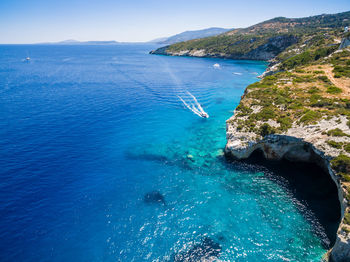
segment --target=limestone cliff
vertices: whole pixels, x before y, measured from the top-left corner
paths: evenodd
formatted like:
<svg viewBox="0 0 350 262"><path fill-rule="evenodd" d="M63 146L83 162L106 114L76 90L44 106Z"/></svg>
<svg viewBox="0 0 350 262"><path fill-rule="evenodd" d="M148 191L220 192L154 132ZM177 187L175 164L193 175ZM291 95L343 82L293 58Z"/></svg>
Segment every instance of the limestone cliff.
<svg viewBox="0 0 350 262"><path fill-rule="evenodd" d="M287 71L281 71L271 76L264 76L260 82L248 86L234 114L227 122L227 144L225 150L226 155L238 159L248 158L255 150L260 150L266 158L276 160L285 159L298 162L312 162L323 168L332 178L338 189L338 195L341 208L341 218L334 247L328 253L328 258L332 261L350 261L350 73L350 62L350 48L336 51L325 57L310 63L303 63ZM277 68L282 68L280 63Z"/></svg>

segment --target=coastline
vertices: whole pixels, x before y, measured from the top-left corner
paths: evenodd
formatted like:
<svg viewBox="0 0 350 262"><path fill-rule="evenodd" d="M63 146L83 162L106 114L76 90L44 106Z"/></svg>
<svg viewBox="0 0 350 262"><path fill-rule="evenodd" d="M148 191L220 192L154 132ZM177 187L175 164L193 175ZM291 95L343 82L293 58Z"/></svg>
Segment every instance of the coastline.
<svg viewBox="0 0 350 262"><path fill-rule="evenodd" d="M233 116L226 121L226 130L227 142L224 152L227 159L244 160L249 159L254 152L260 151L266 160L287 160L291 162L312 163L323 169L330 177L336 186L338 193L339 206L341 211L339 224L336 235L336 240L334 244L325 255L324 259L328 261L349 261L350 253L350 235L345 231L347 226L344 220L344 216L349 209L349 205L346 198L347 194L346 189L342 183L341 176L332 167L331 161L338 153L331 150L325 150L320 145L326 141L317 142L317 136L315 137L314 130L325 124L326 120L318 125L301 126L296 125L289 129L289 132L278 134L270 134L259 139L254 132L237 130L237 122L242 120L236 115L241 113L238 106L234 112ZM257 77L262 80L275 73L277 68L275 61L264 61L269 63L264 73ZM331 119L326 126L326 128L340 126L343 130L346 126L346 118L344 117L339 125L339 119ZM187 54L171 54L163 53L158 55L175 56L182 56L204 58L222 58L231 59L227 57L189 55ZM239 106L246 96L250 91L248 86L241 98ZM350 129L346 131L350 133Z"/></svg>
<svg viewBox="0 0 350 262"><path fill-rule="evenodd" d="M253 108L252 112L248 112L242 113L242 108L245 108L244 103L247 99L247 94L252 91L248 85L242 97L239 105L234 112L233 116L226 121L226 129L227 143L225 149L225 154L227 158L241 160L248 159L256 152L260 152L266 160L287 160L293 162L297 162L312 163L322 168L331 178L337 187L338 193L338 198L341 210L341 217L337 231L335 244L327 252L324 259L328 261L350 261L350 238L349 227L346 216L350 211L347 188L348 184L342 177L342 174L336 171L332 164L332 160L337 158L339 151L331 147L323 147L328 142L327 131L337 129L341 130L346 134L350 133L350 130L347 124L347 118L342 116L336 116L304 125L299 123L294 123L285 130L277 134L273 132L262 136L257 134L256 130L243 130L239 123L246 120L248 116L260 111L265 108ZM260 121L260 128L262 123L267 123L274 127L279 127L275 120L267 119ZM269 67L260 77L262 82L269 73L274 70Z"/></svg>
<svg viewBox="0 0 350 262"><path fill-rule="evenodd" d="M322 100L327 99L331 105L342 103L348 99L348 77L334 77L334 69L340 60L332 59L346 59L350 51L348 47L340 46L327 56L320 62L309 63L295 66L287 71L279 69L283 61L271 57L262 60L268 61L269 65L263 74L259 76L261 80L249 86L245 90L240 102L231 118L227 120L227 143L225 149L225 154L228 158L232 158L240 160L247 159L256 151L261 151L265 158L271 160L281 160L286 159L292 162L299 162L312 163L320 167L331 177L337 188L341 213L341 217L337 231L335 244L327 253L325 259L331 261L350 261L350 208L349 204L350 186L347 180L347 162L343 168L344 157L346 162L350 155L347 149L343 151L345 146L350 145L350 127L347 114L340 112L333 108L327 108L327 113L323 108ZM222 54L213 54L207 53L203 50L185 50L181 52L167 52L168 46L149 53L162 55L238 59L243 58L226 56ZM291 105L299 103L286 113L284 103ZM281 94L263 97L279 88ZM306 90L311 94L306 96L299 90ZM330 93L329 88L330 84L336 92ZM342 170L334 163L340 163ZM313 97L315 92L317 96L316 102ZM345 102L344 110L347 110L347 102ZM338 93L343 94L339 101ZM280 105L275 99L282 101ZM303 100L310 101L306 105ZM314 86L316 82L316 87L310 85L310 81ZM274 110L278 111L277 116Z"/></svg>

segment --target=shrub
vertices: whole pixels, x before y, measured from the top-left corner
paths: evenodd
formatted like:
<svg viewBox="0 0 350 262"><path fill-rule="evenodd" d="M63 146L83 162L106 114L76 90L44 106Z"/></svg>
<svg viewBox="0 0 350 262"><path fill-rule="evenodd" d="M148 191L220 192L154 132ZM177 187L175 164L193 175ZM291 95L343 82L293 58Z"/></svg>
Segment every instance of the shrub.
<svg viewBox="0 0 350 262"><path fill-rule="evenodd" d="M294 56L282 62L282 68L287 69L291 69L299 65L305 65L317 60L328 55L334 51L337 47L335 46L332 46L324 48L320 48L314 51L306 51L300 54Z"/></svg>
<svg viewBox="0 0 350 262"><path fill-rule="evenodd" d="M344 150L349 153L350 153L350 144L346 144L344 147Z"/></svg>
<svg viewBox="0 0 350 262"><path fill-rule="evenodd" d="M238 111L243 115L246 115L252 112L253 110L251 108L247 107L242 104L239 104L236 109Z"/></svg>
<svg viewBox="0 0 350 262"><path fill-rule="evenodd" d="M307 124L316 122L321 117L321 113L315 111L309 110L301 117L300 122L301 123Z"/></svg>
<svg viewBox="0 0 350 262"><path fill-rule="evenodd" d="M258 120L262 120L266 121L270 119L273 119L275 116L275 112L273 111L275 111L273 107L267 107L263 108L259 113L258 112L256 116Z"/></svg>
<svg viewBox="0 0 350 262"><path fill-rule="evenodd" d="M340 154L339 156L331 160L331 162L333 169L337 172L339 172L347 174L350 172L350 157L347 156L343 154Z"/></svg>
<svg viewBox="0 0 350 262"><path fill-rule="evenodd" d="M344 133L341 129L337 128L335 129L330 130L326 133L330 136L334 136L338 137L345 136L349 136L348 134Z"/></svg>
<svg viewBox="0 0 350 262"><path fill-rule="evenodd" d="M346 224L350 224L350 213L348 212L347 211L344 215L344 221Z"/></svg>
<svg viewBox="0 0 350 262"><path fill-rule="evenodd" d="M327 93L333 94L337 94L342 93L342 89L341 89L337 87L332 85L333 86L328 86L327 89Z"/></svg>
<svg viewBox="0 0 350 262"><path fill-rule="evenodd" d="M350 229L346 227L342 227L342 230L346 232L346 234L349 234L350 233Z"/></svg>
<svg viewBox="0 0 350 262"><path fill-rule="evenodd" d="M344 76L345 77L350 77L350 66L346 65L347 66L335 65L333 71L333 72L335 75L335 77L339 78Z"/></svg>
<svg viewBox="0 0 350 262"><path fill-rule="evenodd" d="M331 82L328 78L327 76L321 75L323 76L318 76L317 78L325 83L330 84L331 84Z"/></svg>
<svg viewBox="0 0 350 262"><path fill-rule="evenodd" d="M263 137L267 136L267 135L275 133L275 129L268 124L266 123L265 123L260 127L259 132L259 134Z"/></svg>
<svg viewBox="0 0 350 262"><path fill-rule="evenodd" d="M340 149L342 148L342 143L341 142L337 142L332 140L328 140L327 143L329 145L335 148Z"/></svg>
<svg viewBox="0 0 350 262"><path fill-rule="evenodd" d="M290 117L286 116L283 116L279 118L278 117L277 121L280 125L280 128L283 132L284 131L288 129L292 126L293 121Z"/></svg>
<svg viewBox="0 0 350 262"><path fill-rule="evenodd" d="M320 89L314 86L313 86L309 88L308 93L310 94L314 94L320 92Z"/></svg>

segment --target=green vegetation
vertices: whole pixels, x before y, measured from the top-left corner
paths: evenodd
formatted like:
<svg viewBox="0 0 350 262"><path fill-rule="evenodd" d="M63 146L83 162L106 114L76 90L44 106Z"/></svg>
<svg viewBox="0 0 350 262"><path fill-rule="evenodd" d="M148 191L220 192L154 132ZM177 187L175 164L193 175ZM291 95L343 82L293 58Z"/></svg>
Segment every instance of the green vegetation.
<svg viewBox="0 0 350 262"><path fill-rule="evenodd" d="M350 229L349 228L344 226L343 228L342 226L342 230L346 232L346 234L349 234L350 233Z"/></svg>
<svg viewBox="0 0 350 262"><path fill-rule="evenodd" d="M260 112L256 114L256 119L259 120L268 121L266 120L273 119L275 116L275 108L271 106L272 107L267 107L263 108Z"/></svg>
<svg viewBox="0 0 350 262"><path fill-rule="evenodd" d="M337 54L333 56L331 61L334 67L333 71L335 79L336 78L346 77L349 78L350 76L350 60L345 57L348 57L350 54L350 52L346 50L345 50L340 53L337 53Z"/></svg>
<svg viewBox="0 0 350 262"><path fill-rule="evenodd" d="M265 123L260 127L259 132L262 137L264 137L270 134L274 134L275 132L274 128L272 128L269 124Z"/></svg>
<svg viewBox="0 0 350 262"><path fill-rule="evenodd" d="M277 56L278 60L283 61L283 69L291 69L296 66L310 63L328 55L338 47L333 45L333 37L328 37L329 33L340 33L346 24L346 19L350 20L350 12L346 12L333 15L322 15L318 16L294 19L278 17L247 28L233 30L220 35L173 44L165 48L167 52L177 52L187 50L204 50L209 56L213 56L235 58L266 59L264 55L260 57L256 51L262 51L272 56ZM300 46L304 43L302 53L295 49L296 46ZM297 69L300 73L304 69ZM285 50L290 52L282 52Z"/></svg>
<svg viewBox="0 0 350 262"><path fill-rule="evenodd" d="M320 89L314 86L313 86L309 88L308 93L311 94L319 93L320 91Z"/></svg>
<svg viewBox="0 0 350 262"><path fill-rule="evenodd" d="M344 150L349 153L350 153L350 144L346 144L344 147Z"/></svg>
<svg viewBox="0 0 350 262"><path fill-rule="evenodd" d="M328 86L327 89L327 93L332 94L337 94L342 93L342 89L341 89L337 87L332 85L333 86Z"/></svg>
<svg viewBox="0 0 350 262"><path fill-rule="evenodd" d="M334 140L329 140L328 139L327 144L335 148L340 149L342 148L343 144L344 143L333 141Z"/></svg>
<svg viewBox="0 0 350 262"><path fill-rule="evenodd" d="M350 223L350 212L349 214L348 212L344 214L344 222L349 225Z"/></svg>
<svg viewBox="0 0 350 262"><path fill-rule="evenodd" d="M339 65L334 67L333 71L334 75L334 77L338 78L343 77L350 77L350 66L347 62L346 66L341 66Z"/></svg>
<svg viewBox="0 0 350 262"><path fill-rule="evenodd" d="M344 133L341 129L337 128L335 129L329 130L327 133L327 135L331 136L340 137L345 136L349 136L348 134Z"/></svg>
<svg viewBox="0 0 350 262"><path fill-rule="evenodd" d="M306 51L298 55L296 55L284 61L283 62L281 68L286 70L294 68L297 66L306 65L318 60L319 59L327 56L336 50L338 48L335 46L329 46L331 47L327 47L319 48L313 51Z"/></svg>
<svg viewBox="0 0 350 262"><path fill-rule="evenodd" d="M293 120L289 117L285 115L281 115L277 120L277 123L281 124L280 125L280 129L281 131L285 131L292 127Z"/></svg>
<svg viewBox="0 0 350 262"><path fill-rule="evenodd" d="M350 157L347 156L343 154L340 154L339 156L331 160L331 163L334 170L341 175L344 180L350 182Z"/></svg>
<svg viewBox="0 0 350 262"><path fill-rule="evenodd" d="M329 80L327 76L323 75L322 76L318 76L317 78L322 81L326 84L332 85L330 84L332 84L330 80Z"/></svg>
<svg viewBox="0 0 350 262"><path fill-rule="evenodd" d="M315 123L323 116L318 112L310 110L307 110L303 116L301 118L299 122L305 124L310 124Z"/></svg>

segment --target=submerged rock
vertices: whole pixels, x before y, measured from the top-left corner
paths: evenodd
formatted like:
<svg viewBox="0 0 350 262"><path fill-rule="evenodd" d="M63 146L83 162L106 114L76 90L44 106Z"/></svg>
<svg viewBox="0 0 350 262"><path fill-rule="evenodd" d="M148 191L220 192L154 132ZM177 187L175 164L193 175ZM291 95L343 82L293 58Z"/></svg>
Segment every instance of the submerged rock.
<svg viewBox="0 0 350 262"><path fill-rule="evenodd" d="M164 205L166 205L165 199L163 195L158 191L153 191L146 193L144 196L144 202L147 203L160 203Z"/></svg>
<svg viewBox="0 0 350 262"><path fill-rule="evenodd" d="M209 261L213 261L220 256L221 249L222 249L220 245L212 240L211 238L207 237L205 237L202 241L201 243L195 245L190 249L186 251L178 253L179 254L174 255L174 256L171 261L178 262L184 262L184 261L188 262Z"/></svg>

